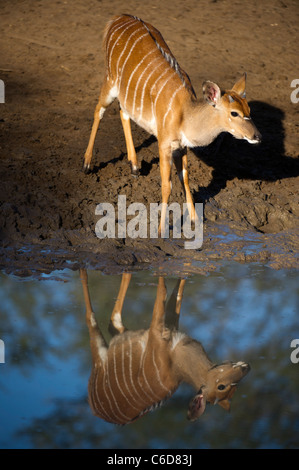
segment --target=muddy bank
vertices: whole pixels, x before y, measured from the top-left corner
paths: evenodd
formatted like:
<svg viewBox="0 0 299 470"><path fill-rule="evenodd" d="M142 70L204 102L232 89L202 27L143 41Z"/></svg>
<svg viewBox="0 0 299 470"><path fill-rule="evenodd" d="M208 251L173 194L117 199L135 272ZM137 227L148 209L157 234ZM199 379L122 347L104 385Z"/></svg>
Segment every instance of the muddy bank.
<svg viewBox="0 0 299 470"><path fill-rule="evenodd" d="M44 273L67 268L77 270L81 267L100 270L107 274L117 274L126 271L135 271L148 269L171 276L187 276L197 273L205 275L220 268L226 262L234 261L240 263L259 263L274 269L292 268L298 268L298 235L297 231L291 231L268 235L246 230L236 230L226 225L214 223L205 225L204 232L204 238L202 248L197 250L187 250L184 246L184 240L139 239L135 240L129 239L99 240L90 233L86 238L85 232L75 230L67 231L58 231L51 241L40 243L36 242L34 245L18 243L7 245L0 252L0 266L5 272L24 277L33 275L38 277Z"/></svg>
<svg viewBox="0 0 299 470"><path fill-rule="evenodd" d="M58 268L83 262L107 271L162 265L164 269L206 272L213 269L223 260L233 259L240 262L258 261L275 268L298 267L298 221L299 213L298 182L299 178L298 149L298 106L290 101L290 83L296 77L298 21L298 5L296 1L248 2L245 16L241 1L231 1L229 10L225 2L202 1L199 10L197 1L187 0L182 11L180 2L173 0L169 18L169 2L152 2L147 8L133 1L87 2L32 2L28 0L11 9L11 2L1 2L2 24L0 77L5 83L5 104L0 104L1 169L0 208L1 243L0 262L5 269L25 274L26 270ZM248 75L247 95L253 118L263 137L262 144L257 147L235 140L229 135L222 136L208 148L189 151L190 186L196 202L204 202L204 241L201 251L184 250L184 240L135 240L129 239L99 240L95 234L95 206L103 201L116 204L118 195L125 195L128 202L142 202L146 206L161 199L157 141L137 126L132 125L133 137L141 167L139 178L131 177L117 103L113 104L106 113L96 140L92 172L86 176L82 171L82 161L91 128L93 113L103 73L103 56L100 45L104 25L111 16L125 10L148 20L159 28L182 66L189 74L197 94L201 95L201 82L208 78L217 81L223 89L231 87L237 77L246 70ZM174 170L172 180L173 188L170 202L184 202L180 183Z"/></svg>

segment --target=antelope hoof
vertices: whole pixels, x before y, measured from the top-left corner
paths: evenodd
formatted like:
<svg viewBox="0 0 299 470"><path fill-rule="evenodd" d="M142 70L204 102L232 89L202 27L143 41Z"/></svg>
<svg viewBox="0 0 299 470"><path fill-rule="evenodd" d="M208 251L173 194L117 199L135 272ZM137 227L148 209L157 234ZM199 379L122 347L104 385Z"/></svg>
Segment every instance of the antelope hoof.
<svg viewBox="0 0 299 470"><path fill-rule="evenodd" d="M84 159L83 166L83 168L82 169L85 174L86 174L90 173L90 163L86 163Z"/></svg>
<svg viewBox="0 0 299 470"><path fill-rule="evenodd" d="M139 176L139 168L135 165L133 165L130 161L131 171L132 176L137 177Z"/></svg>

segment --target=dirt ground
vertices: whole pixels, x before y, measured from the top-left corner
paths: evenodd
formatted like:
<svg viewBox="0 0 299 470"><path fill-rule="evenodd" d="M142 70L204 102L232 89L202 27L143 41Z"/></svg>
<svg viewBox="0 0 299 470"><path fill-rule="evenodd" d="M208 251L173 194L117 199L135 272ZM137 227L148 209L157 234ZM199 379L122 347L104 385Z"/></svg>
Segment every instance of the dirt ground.
<svg viewBox="0 0 299 470"><path fill-rule="evenodd" d="M172 270L180 268L187 272L212 270L223 260L259 261L275 268L298 267L299 168L298 157L298 104L291 102L291 82L298 77L299 0L253 0L245 2L241 0L172 0L141 2L130 0L80 0L58 1L2 0L0 4L1 26L0 51L0 78L5 82L5 103L0 105L0 143L1 159L0 216L1 238L0 263L7 270L26 275L32 269L46 270L84 263L108 271L134 267L166 265ZM257 147L235 140L229 134L204 149L189 150L190 185L196 202L204 202L204 242L201 250L185 250L183 240L131 239L98 239L95 234L95 208L98 203L109 202L116 204L118 195L126 195L127 203L142 202L146 205L161 201L161 192L157 140L135 125L131 127L141 169L138 179L132 176L127 160L125 143L116 101L106 112L96 140L92 172L87 175L82 172L83 157L88 141L101 81L104 73L104 57L101 46L104 26L111 17L121 13L134 14L151 23L160 30L181 66L189 75L199 98L204 79L214 80L223 89L229 89L243 72L247 71L247 95L253 119L263 137L262 144ZM184 199L177 175L173 173L171 201L183 203Z"/></svg>

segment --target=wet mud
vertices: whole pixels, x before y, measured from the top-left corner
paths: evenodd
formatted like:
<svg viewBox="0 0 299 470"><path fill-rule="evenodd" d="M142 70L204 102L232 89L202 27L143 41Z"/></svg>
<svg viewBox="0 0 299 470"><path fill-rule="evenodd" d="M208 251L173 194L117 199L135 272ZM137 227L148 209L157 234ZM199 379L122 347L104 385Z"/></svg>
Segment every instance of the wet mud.
<svg viewBox="0 0 299 470"><path fill-rule="evenodd" d="M134 1L119 1L27 2L3 1L0 6L2 27L0 77L5 82L5 103L0 105L0 148L1 158L0 217L1 237L0 264L6 271L27 275L33 270L40 271L85 265L111 272L152 267L170 272L205 273L215 269L226 259L241 262L260 262L276 269L298 267L299 168L298 157L298 105L291 100L291 81L297 77L298 2L289 0L246 3L246 15L242 1L219 2L187 0L183 6L176 0L161 2L154 1L147 5ZM135 14L152 23L160 30L181 65L189 74L197 95L201 95L201 84L206 78L215 81L224 89L230 88L243 72L247 71L247 95L253 119L264 139L258 147L238 141L229 135L222 135L207 148L188 150L190 185L195 201L204 203L204 231L202 248L197 250L185 250L183 239L142 239L120 238L99 240L95 233L97 203L109 202L116 206L119 195L125 195L128 203L141 201L147 208L152 202L161 203L161 187L157 140L135 125L131 126L141 172L137 178L131 175L117 103L113 103L106 112L96 139L91 172L86 175L82 170L83 157L88 141L101 81L103 77L104 57L101 47L102 33L106 23L113 15L124 12ZM173 168L171 202L184 203L180 182Z"/></svg>

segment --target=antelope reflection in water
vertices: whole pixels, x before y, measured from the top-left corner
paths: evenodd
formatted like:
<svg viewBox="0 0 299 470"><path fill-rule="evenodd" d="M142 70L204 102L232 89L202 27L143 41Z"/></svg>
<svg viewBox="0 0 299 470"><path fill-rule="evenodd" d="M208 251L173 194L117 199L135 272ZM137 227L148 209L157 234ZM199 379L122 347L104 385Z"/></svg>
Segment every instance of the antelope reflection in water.
<svg viewBox="0 0 299 470"><path fill-rule="evenodd" d="M92 369L89 381L88 390L90 407L95 415L109 422L117 424L125 424L135 420L154 408L173 394L182 381L188 383L195 387L196 393L189 405L187 417L192 421L196 420L204 411L207 402L221 405L225 410L230 410L230 401L236 389L237 384L250 370L249 365L243 362L227 362L217 365L209 359L201 343L178 331L178 325L185 280L178 281L166 306L166 290L164 278L159 276L156 298L151 323L149 329L134 331L125 330L122 320L122 307L132 274L123 274L118 296L110 320L110 328L114 335L108 347L98 326L92 309L88 286L87 272L83 268L80 272L83 287L86 310L86 318L89 331L92 356Z"/></svg>

